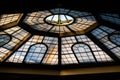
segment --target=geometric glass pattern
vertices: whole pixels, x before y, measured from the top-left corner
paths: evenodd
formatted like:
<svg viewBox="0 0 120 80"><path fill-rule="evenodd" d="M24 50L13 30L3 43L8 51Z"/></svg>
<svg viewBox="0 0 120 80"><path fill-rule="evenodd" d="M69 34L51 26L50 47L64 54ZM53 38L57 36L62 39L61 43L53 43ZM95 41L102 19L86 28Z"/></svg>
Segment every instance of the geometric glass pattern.
<svg viewBox="0 0 120 80"><path fill-rule="evenodd" d="M89 12L80 11L62 8L54 8L56 9L43 10L29 13L17 14L2 14L0 24L1 25L0 30L0 62L15 63L22 63L30 65L31 64L52 65L68 65L73 64L77 65L81 64L83 65L88 63L89 64L109 63L113 62L112 63L116 62L116 61L115 57L119 59L120 59L120 32L115 29L110 26L104 26L104 24L99 23L97 18L101 17L102 19L101 20L105 18L106 20L114 23L119 24L119 15L108 14L100 15L97 16ZM114 17L115 21L111 21ZM103 50L107 49L110 51L105 51ZM95 38L95 40L94 40L91 38ZM110 21L110 17L112 17ZM96 40L100 40L98 41L94 41ZM109 20L108 18L109 15ZM102 44L104 45L99 45Z"/></svg>
<svg viewBox="0 0 120 80"><path fill-rule="evenodd" d="M11 38L10 37L10 36L5 34L1 34L0 37L0 46L2 46L9 42Z"/></svg>
<svg viewBox="0 0 120 80"><path fill-rule="evenodd" d="M19 12L18 14L7 14L1 15L0 20L0 26L7 24L12 22L17 21L20 16Z"/></svg>
<svg viewBox="0 0 120 80"><path fill-rule="evenodd" d="M107 53L106 53L98 46L96 46L98 45L94 43L91 39L84 35L80 35L82 36L78 36L76 37L78 42L81 42L86 44L89 45L89 50L90 48L94 56L94 59L96 59L96 62L107 62L112 61L111 57L109 57ZM90 53L84 52L88 55L92 53ZM88 56L91 57L93 56ZM83 60L83 62L84 62L84 61ZM89 60L89 62L90 62L90 61ZM92 60L92 62L93 62L93 61Z"/></svg>
<svg viewBox="0 0 120 80"><path fill-rule="evenodd" d="M102 19L110 22L115 24L120 25L120 15L118 14L108 14L102 13L100 16Z"/></svg>
<svg viewBox="0 0 120 80"><path fill-rule="evenodd" d="M41 57L37 59L40 61L37 61L37 63L40 62L42 58L42 60L42 62L40 63L46 64L50 64L55 65L53 64L58 64L58 47L57 43L58 45L57 41L58 42L57 38L51 37L49 37L45 36L47 37L37 35L33 35L35 36L31 36L33 37L31 38L22 46L6 61L9 62L20 63L24 62L27 63L31 63L31 60L27 60L30 59L31 56L26 56L28 54L28 55L32 54L30 52L33 48L34 50L38 49L40 50L39 53L39 57L40 55ZM37 44L39 44L36 46L39 46L38 48L33 47ZM38 54L37 52L32 53L34 54ZM44 58L43 60L42 57L44 56ZM41 46L43 47L40 48L40 47ZM38 57L34 58L36 59ZM26 59L25 56L27 57ZM48 50L47 48L48 46ZM35 61L37 60L33 60ZM44 45L45 44L47 45ZM24 60L25 59L25 62Z"/></svg>
<svg viewBox="0 0 120 80"><path fill-rule="evenodd" d="M0 59L1 61L5 59L5 58L11 54L11 51L17 47L17 45L20 45L21 44L23 39L26 37L27 37L27 36L29 33L23 29L22 30L19 26L15 26L15 27L10 28L0 32L0 35L4 34L8 35L12 36L11 37L10 41L7 41L7 43L0 47ZM24 34L24 35L23 36L23 34ZM8 39L9 39L9 38L8 37Z"/></svg>
<svg viewBox="0 0 120 80"><path fill-rule="evenodd" d="M78 43L74 45L72 46L74 47L72 47L75 54L79 62L79 63L86 62L95 62L96 57L95 59L94 56L94 54L92 52L90 48L87 44L82 43Z"/></svg>
<svg viewBox="0 0 120 80"><path fill-rule="evenodd" d="M79 36L75 36L62 38L62 64L69 64L73 63L71 64L75 63L74 64L90 62L108 62L113 60L103 51L92 41L86 36L85 35L81 35ZM82 49L84 51L82 53L81 50L78 49ZM82 48L80 47L81 44L79 43L82 43ZM76 48L76 46L80 46L79 47Z"/></svg>
<svg viewBox="0 0 120 80"><path fill-rule="evenodd" d="M92 33L99 41L100 39L100 43L101 42L113 53L119 58L120 58L120 53L119 40L119 36L118 35L114 35L114 32L115 33L118 32L114 29L110 28L106 26L102 26L104 25L101 26L98 28L92 31ZM112 33L113 33L113 35L111 35ZM119 42L116 42L117 41Z"/></svg>
<svg viewBox="0 0 120 80"><path fill-rule="evenodd" d="M34 12L28 14L24 21L26 24L30 25L30 27L36 30L40 31L44 31L50 33L58 34L60 36L65 36L79 34L84 34L86 32L97 26L97 23L94 17L91 13L85 12L76 11L62 8L56 8L54 9L42 11ZM73 18L74 16L74 20ZM92 25L92 28L91 27Z"/></svg>
<svg viewBox="0 0 120 80"><path fill-rule="evenodd" d="M44 37L43 43L45 43L48 47L47 54L46 52L45 58L44 58L42 63L45 64L49 64L54 65L58 64L58 38L52 37L46 37L48 36Z"/></svg>
<svg viewBox="0 0 120 80"><path fill-rule="evenodd" d="M118 32L111 34L109 37L109 38L111 41L112 42L117 45L120 46L120 32Z"/></svg>
<svg viewBox="0 0 120 80"><path fill-rule="evenodd" d="M62 64L78 64L78 62L74 54L73 53L72 49L71 48L74 43L76 43L75 37L73 36L69 37L64 37L62 38L61 47L62 49L61 54L62 60Z"/></svg>
<svg viewBox="0 0 120 80"><path fill-rule="evenodd" d="M45 54L47 50L47 49L46 45L42 44L37 44L30 46L30 47L25 58L24 62L29 63L40 63L43 58L43 57Z"/></svg>

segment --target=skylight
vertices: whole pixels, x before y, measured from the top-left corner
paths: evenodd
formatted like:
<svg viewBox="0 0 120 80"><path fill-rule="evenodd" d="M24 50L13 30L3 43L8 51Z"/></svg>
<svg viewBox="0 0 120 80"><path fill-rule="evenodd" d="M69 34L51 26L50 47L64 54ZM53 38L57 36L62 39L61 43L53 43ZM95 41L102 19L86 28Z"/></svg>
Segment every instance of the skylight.
<svg viewBox="0 0 120 80"><path fill-rule="evenodd" d="M71 16L67 15L63 15L57 14L59 15L53 15L46 17L45 21L50 24L58 26L63 26L68 25L74 22L74 20Z"/></svg>
<svg viewBox="0 0 120 80"><path fill-rule="evenodd" d="M43 31L54 34L55 35L59 35L61 37L66 36L70 36L78 34L84 34L89 31L93 28L97 26L98 25L97 22L92 14L88 12L81 12L67 9L57 8L55 9L48 10L42 11L34 12L27 14L29 15L25 18L24 22L29 25L31 25L30 27L38 31Z"/></svg>
<svg viewBox="0 0 120 80"><path fill-rule="evenodd" d="M103 24L102 25L98 25L98 21L97 20L92 13L86 12L67 9L61 8L54 8L56 9L45 10L41 11L33 12L26 14L22 13L16 14L5 14L1 15L0 22L0 62L17 63L33 64L50 65L64 65L77 64L77 65L93 63L94 64L104 63L115 62L120 59L120 31L112 28ZM119 17L117 16L113 16L105 14L104 15L111 17ZM104 19L102 14L102 16L98 15L102 19ZM15 22L16 24L12 24ZM111 20L107 20L110 21L111 23ZM16 22L19 22L19 24L17 23ZM108 51L104 50L107 49ZM10 24L9 26L7 25Z"/></svg>

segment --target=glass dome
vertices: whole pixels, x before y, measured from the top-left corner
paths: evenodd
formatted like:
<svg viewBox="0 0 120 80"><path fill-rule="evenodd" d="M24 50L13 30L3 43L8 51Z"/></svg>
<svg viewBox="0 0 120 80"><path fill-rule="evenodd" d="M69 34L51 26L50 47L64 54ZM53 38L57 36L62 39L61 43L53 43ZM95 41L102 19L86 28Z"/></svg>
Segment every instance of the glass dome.
<svg viewBox="0 0 120 80"><path fill-rule="evenodd" d="M47 10L33 12L29 13L26 16L24 13L6 14L1 15L0 22L0 60L1 62L12 63L20 63L31 64L52 65L63 65L76 64L78 65L90 63L98 64L103 63L115 62L120 60L120 34L119 30L112 28L111 26L99 23L99 21L95 16L95 15L89 12L79 11L62 8L57 8L53 9ZM101 14L98 14L100 20L106 21L107 23L114 24L118 26L120 26L119 21L120 23L120 19L119 14L118 14L99 13Z"/></svg>

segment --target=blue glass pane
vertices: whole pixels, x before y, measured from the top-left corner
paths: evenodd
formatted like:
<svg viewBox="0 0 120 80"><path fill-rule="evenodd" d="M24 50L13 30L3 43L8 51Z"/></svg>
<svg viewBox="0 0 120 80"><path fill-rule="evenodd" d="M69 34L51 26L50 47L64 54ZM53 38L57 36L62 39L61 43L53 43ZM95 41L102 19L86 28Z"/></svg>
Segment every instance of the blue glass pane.
<svg viewBox="0 0 120 80"><path fill-rule="evenodd" d="M9 42L10 40L10 36L9 35L3 34L4 35L0 35L0 46L2 46Z"/></svg>
<svg viewBox="0 0 120 80"><path fill-rule="evenodd" d="M88 49L89 47L89 51L91 48L91 51L89 52L87 52L87 54L91 54L92 51L93 55L89 57L92 57L94 54L95 58L94 56L95 59L96 57L97 62L107 62L108 60L108 62L113 60L109 57L110 56L106 54L108 53L106 53L98 46L89 38L85 35L81 35L76 37L78 41L84 43L84 45L89 46ZM99 30L101 32L99 29L97 32L96 30L96 34L98 34ZM101 36L97 36L101 38L102 36L103 38L102 34ZM92 61L96 62L96 61L92 60L91 62L94 62ZM81 45L80 43L79 45ZM104 34L105 34L105 33L104 32Z"/></svg>
<svg viewBox="0 0 120 80"><path fill-rule="evenodd" d="M120 25L120 18L119 14L104 14L106 13L100 15L102 19L116 24Z"/></svg>
<svg viewBox="0 0 120 80"><path fill-rule="evenodd" d="M95 62L95 60L89 47L89 46L83 43L78 43L73 46L73 50L80 63L87 62Z"/></svg>
<svg viewBox="0 0 120 80"><path fill-rule="evenodd" d="M42 44L34 44L36 45L32 45L29 49L28 53L25 59L25 62L28 63L40 63L43 57L46 52L47 48L46 45Z"/></svg>
<svg viewBox="0 0 120 80"><path fill-rule="evenodd" d="M117 45L119 45L120 47L120 32L118 35L117 33L115 34L110 35L110 37L109 37L111 41Z"/></svg>
<svg viewBox="0 0 120 80"><path fill-rule="evenodd" d="M113 52L113 54L115 54L116 56L120 58L120 47L118 45L120 45L120 35L119 34L116 34L116 32L119 32L113 29L106 26L101 26L98 28L92 31L92 33L98 40L100 40L100 42L102 42L110 51ZM97 33L97 34L96 34ZM115 34L114 33L115 33ZM111 35L112 34L112 35Z"/></svg>

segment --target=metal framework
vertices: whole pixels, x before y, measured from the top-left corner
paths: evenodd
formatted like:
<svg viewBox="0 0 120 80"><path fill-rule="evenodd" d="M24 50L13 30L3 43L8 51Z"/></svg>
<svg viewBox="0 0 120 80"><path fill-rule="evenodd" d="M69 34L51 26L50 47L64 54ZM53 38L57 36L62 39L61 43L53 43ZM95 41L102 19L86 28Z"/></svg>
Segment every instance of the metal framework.
<svg viewBox="0 0 120 80"><path fill-rule="evenodd" d="M26 8L22 9L21 5L19 8L21 10L17 10L14 8L10 7L10 10L6 10L7 8L4 10L1 8L0 9L3 10L3 11L0 12L1 16L2 14L11 13L19 13L20 15L18 19L17 20L4 25L0 26L0 31L3 31L4 33L4 30L9 29L17 25L28 32L30 33L18 44L14 47L8 55L4 56L1 61L2 63L1 65L7 62L9 62L8 59L20 48L29 40L35 35L38 35L43 37L41 42L39 43L43 43L49 48L51 44L57 45L57 49L56 53L57 51L58 53L54 55L58 55L58 61L55 63L58 65L53 65L56 67L54 68L61 69L70 68L79 67L83 67L100 66L108 65L112 65L117 64L118 66L120 62L120 58L117 56L111 51L101 42L94 36L90 32L93 30L98 28L99 26L104 25L110 28L112 28L119 31L120 29L120 25L112 23L112 22L104 20L100 15L104 12L113 14L114 11L117 15L118 14L120 13L118 10L113 10L113 6L112 8L111 6L109 11L106 7L104 10L98 9L98 11L94 11L92 7L91 7L88 9L87 10L85 6L84 9L81 7L78 8L77 6L83 3L87 3L83 1L82 3L78 4L75 5L75 8L73 8L70 6L65 5L62 1L56 1L52 4L56 4L51 6L42 8L36 8L36 6L32 6L32 8L30 9ZM95 18L97 22L97 23L91 26L90 25L90 29L87 29L83 32L82 33L75 31L72 29L67 25L66 26L70 31L70 33L68 34L57 34L50 32L49 32L52 28L50 30L46 31L42 31L36 30L31 27L28 24L24 23L26 16L28 16L28 13L32 13L32 12L48 10L49 11L55 15L50 9L54 9L54 7L60 7L70 9L66 14L70 13L71 10L90 12ZM88 45L93 56L95 60L95 64L94 62L88 63L80 63L76 55L76 54L73 49L73 46L76 44L84 43L79 41L76 36L83 35L83 34L87 36L90 39L109 56L110 56L111 59L113 59L113 62L108 62L110 61L104 62L99 62L96 57L96 56L89 45L87 44ZM67 64L63 65L62 62L63 57L62 50L63 52L62 46L67 46L61 43L65 41L61 40L66 37L70 37L71 34L73 38L74 37L76 42L70 43L70 46L72 43L72 47L69 48L72 49L74 56L70 57L72 56L69 54L65 54L68 56L73 59L75 58L78 63L71 64ZM50 38L56 38L59 40L56 40L58 44L52 42L48 44L48 43L45 44L44 41L46 37L46 36ZM42 59L41 63L38 65L42 66L49 66L49 64L42 64L42 60L43 61L45 60L43 58L46 58L46 56L44 55ZM110 36L108 37L110 41L119 47L119 45L113 42L110 38L111 35L114 35L114 33L111 34L107 36ZM27 55L27 53L26 53L24 58L23 61L21 61L23 64L28 65L25 63L25 59ZM46 4L44 4L38 3L42 6L46 6ZM9 1L5 2L3 0L3 4L6 3L10 2ZM25 7L25 3L23 3L23 7ZM57 26L61 26L59 20L59 25ZM54 45L53 49L55 49L56 48ZM33 44L33 45L37 44L37 42ZM0 6L3 7L5 6L3 5ZM69 43L69 40L66 40L66 42L68 41ZM45 53L46 55L48 54L47 52ZM69 59L66 63L70 61ZM87 15L87 16L91 16L92 15ZM14 63L9 63L12 64L14 65ZM47 3L45 2L43 1L43 3ZM81 17L85 17L85 16L81 16ZM59 4L56 3L60 2L59 3ZM74 23L76 21L75 19ZM9 43L9 42L10 41L6 42ZM6 44L5 42L4 46ZM98 5L97 3L96 6ZM17 4L16 6L18 7ZM87 5L90 6L92 5ZM66 49L67 50L68 46ZM100 3L102 3L101 1ZM91 4L93 4L92 2ZM47 40L49 40L48 38ZM50 57L49 55L48 57ZM53 56L52 58L54 58ZM45 67L41 67L43 68ZM66 1L65 2L66 4ZM57 68L58 67L60 68Z"/></svg>

